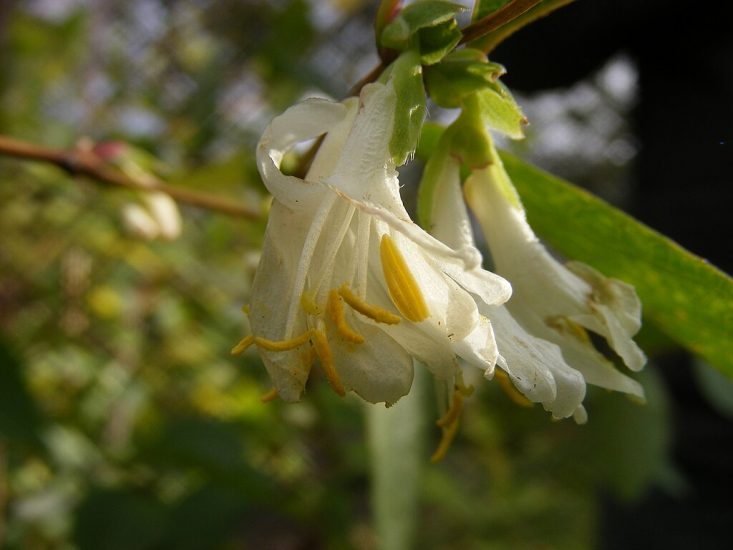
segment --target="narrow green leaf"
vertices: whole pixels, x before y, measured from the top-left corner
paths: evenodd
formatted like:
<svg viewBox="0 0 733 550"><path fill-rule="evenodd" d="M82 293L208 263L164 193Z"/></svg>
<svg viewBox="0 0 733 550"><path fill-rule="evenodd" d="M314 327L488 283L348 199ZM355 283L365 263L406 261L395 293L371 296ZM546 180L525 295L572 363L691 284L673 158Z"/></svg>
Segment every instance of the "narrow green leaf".
<svg viewBox="0 0 733 550"><path fill-rule="evenodd" d="M510 155L502 153L503 162L524 203L529 221L538 233L557 249L570 257L591 264L606 274L634 284L642 301L645 315L653 320L668 335L733 378L733 279L672 241L585 191L529 165Z"/></svg>

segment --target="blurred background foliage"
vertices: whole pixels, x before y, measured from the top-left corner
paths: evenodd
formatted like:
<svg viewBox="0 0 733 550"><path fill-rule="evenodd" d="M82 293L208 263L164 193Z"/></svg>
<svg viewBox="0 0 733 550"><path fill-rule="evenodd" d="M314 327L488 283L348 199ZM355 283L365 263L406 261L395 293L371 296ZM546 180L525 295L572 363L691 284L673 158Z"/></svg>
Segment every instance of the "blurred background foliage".
<svg viewBox="0 0 733 550"><path fill-rule="evenodd" d="M339 399L315 378L301 404L260 403L270 384L254 353L233 361L228 350L247 330L241 308L246 301L265 224L182 206L183 234L171 241L145 241L126 230L121 212L139 196L70 179L56 168L0 158L0 539L7 548L145 549L150 548L375 548L369 494L369 453L365 443L363 407L356 398ZM267 200L252 160L255 141L270 118L304 95L341 96L376 63L372 27L376 5L366 0L128 0L5 0L0 6L0 133L48 146L70 148L83 136L98 142L121 140L153 159L146 167L174 184L232 197L258 208ZM604 392L590 392L588 426L551 422L543 410L519 408L492 385L482 385L470 402L457 440L443 465L428 467L426 448L417 538L419 548L589 548L601 545L604 502L641 499L653 485L670 494L682 494L690 485L671 460L670 403L653 361L640 378L650 399L643 407ZM637 143L624 118L634 106L636 75L632 60L619 56L568 90L520 98L535 125L519 151L549 168L581 180L608 199L623 205ZM730 415L730 393L703 369L717 404ZM669 343L649 331L648 350L668 349ZM431 446L437 442L437 429L426 433ZM408 168L404 180L414 179L415 168Z"/></svg>

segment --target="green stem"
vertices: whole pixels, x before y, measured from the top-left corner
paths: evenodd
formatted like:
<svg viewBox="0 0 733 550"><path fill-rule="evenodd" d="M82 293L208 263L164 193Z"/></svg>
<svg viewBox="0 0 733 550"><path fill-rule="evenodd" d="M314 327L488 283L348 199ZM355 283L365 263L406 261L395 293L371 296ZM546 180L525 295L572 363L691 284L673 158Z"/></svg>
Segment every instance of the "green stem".
<svg viewBox="0 0 733 550"><path fill-rule="evenodd" d="M367 413L368 440L371 454L372 480L372 507L378 550L406 550L414 546L418 513L420 479L423 467L427 462L424 446L425 420L425 395L428 384L427 376L422 367L417 366L411 392L391 407L368 406Z"/></svg>

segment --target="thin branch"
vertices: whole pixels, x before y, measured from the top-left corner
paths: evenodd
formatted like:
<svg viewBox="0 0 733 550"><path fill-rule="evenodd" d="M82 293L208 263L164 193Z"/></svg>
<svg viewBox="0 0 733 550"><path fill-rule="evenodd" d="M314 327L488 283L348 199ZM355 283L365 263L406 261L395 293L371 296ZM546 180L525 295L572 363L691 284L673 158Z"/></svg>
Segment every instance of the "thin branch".
<svg viewBox="0 0 733 550"><path fill-rule="evenodd" d="M87 148L78 147L72 150L65 150L48 148L2 136L0 136L0 156L5 156L48 163L59 167L71 176L82 176L101 184L107 184L139 191L156 191L164 193L179 202L205 209L216 211L232 216L253 220L261 219L261 212L247 206L214 196L169 185L153 179L142 182L134 179L111 167L102 159Z"/></svg>
<svg viewBox="0 0 733 550"><path fill-rule="evenodd" d="M493 31L517 18L544 0L515 0L503 6L499 9L463 29L463 36L460 43L463 44L470 42L488 33Z"/></svg>
<svg viewBox="0 0 733 550"><path fill-rule="evenodd" d="M543 0L542 2L528 10L508 23L480 37L472 46L488 54L510 36L519 30L533 22L575 1L576 0Z"/></svg>

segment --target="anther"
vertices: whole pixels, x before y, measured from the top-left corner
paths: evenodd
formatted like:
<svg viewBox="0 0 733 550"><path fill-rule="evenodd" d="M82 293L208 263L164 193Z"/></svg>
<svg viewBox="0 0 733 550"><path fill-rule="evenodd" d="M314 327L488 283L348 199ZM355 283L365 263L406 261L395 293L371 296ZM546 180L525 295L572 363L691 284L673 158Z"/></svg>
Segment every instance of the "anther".
<svg viewBox="0 0 733 550"><path fill-rule="evenodd" d="M496 369L495 374L501 388L508 397L516 404L525 407L532 407L533 403L529 400L516 389L512 383L508 375L502 370Z"/></svg>
<svg viewBox="0 0 733 550"><path fill-rule="evenodd" d="M336 371L333 361L333 356L324 331L322 330L313 330L312 333L314 346L325 374L333 390L342 398L345 394L345 390Z"/></svg>
<svg viewBox="0 0 733 550"><path fill-rule="evenodd" d="M349 287L344 284L338 289L338 293L351 308L367 317L372 319L377 322L391 325L400 323L400 317L384 309L366 302L356 295Z"/></svg>
<svg viewBox="0 0 733 550"><path fill-rule="evenodd" d="M254 343L254 337L251 335L245 337L239 342L231 349L230 354L236 356L241 355L244 351Z"/></svg>
<svg viewBox="0 0 733 550"><path fill-rule="evenodd" d="M254 337L254 342L257 346L270 351L286 351L294 349L308 342L312 335L312 330L308 330L299 336L286 340L277 341L271 340L261 337Z"/></svg>
<svg viewBox="0 0 733 550"><path fill-rule="evenodd" d="M339 295L337 289L332 289L329 293L327 307L330 316L342 337L348 341L359 344L364 342L364 337L350 327L346 321L342 299Z"/></svg>
<svg viewBox="0 0 733 550"><path fill-rule="evenodd" d="M380 255L383 271L392 300L401 313L408 319L414 322L419 322L427 318L429 314L428 308L421 291L404 258L392 239L388 234L383 234L380 244Z"/></svg>

